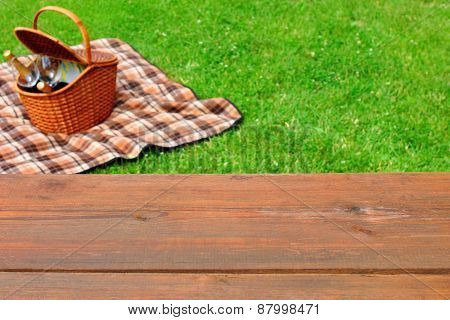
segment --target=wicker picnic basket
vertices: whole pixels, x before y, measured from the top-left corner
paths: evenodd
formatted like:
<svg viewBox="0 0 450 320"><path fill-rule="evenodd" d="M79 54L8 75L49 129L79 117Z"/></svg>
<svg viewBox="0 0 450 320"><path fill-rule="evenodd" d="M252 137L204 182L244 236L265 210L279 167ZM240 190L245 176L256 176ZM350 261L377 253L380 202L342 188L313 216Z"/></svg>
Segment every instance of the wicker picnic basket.
<svg viewBox="0 0 450 320"><path fill-rule="evenodd" d="M88 129L104 121L111 113L115 99L116 85L116 77L118 60L113 54L106 52L91 49L89 36L86 29L80 19L72 12L63 8L52 6L48 6L37 11L34 17L33 28L18 28L14 30L17 38L35 54L41 54L64 60L76 62L87 66L82 73L73 81L61 89L50 93L34 93L22 90L16 83L16 88L23 103L33 124L45 133L61 133L70 134ZM84 50L74 50L57 39L37 29L38 16L45 11L53 11L61 13L67 16L76 23L83 37Z"/></svg>

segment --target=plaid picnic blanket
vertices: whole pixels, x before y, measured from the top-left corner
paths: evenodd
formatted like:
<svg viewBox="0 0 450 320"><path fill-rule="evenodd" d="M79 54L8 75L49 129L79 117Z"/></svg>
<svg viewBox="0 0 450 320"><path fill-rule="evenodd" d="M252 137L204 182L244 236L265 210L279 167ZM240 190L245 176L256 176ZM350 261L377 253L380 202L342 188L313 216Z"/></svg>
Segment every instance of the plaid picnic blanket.
<svg viewBox="0 0 450 320"><path fill-rule="evenodd" d="M200 100L190 89L168 79L164 73L147 61L127 43L117 39L100 39L91 42L92 49L107 49L119 58L117 88L117 100L111 116L103 123L85 132L70 135L58 134L44 134L32 125L25 110L13 88L14 77L10 66L5 63L0 65L0 173L63 173L70 174L82 172L117 158L131 159L137 157L144 148L151 145L166 148L171 148L206 138L220 133L238 123L241 118L239 110L229 101L223 98Z"/></svg>

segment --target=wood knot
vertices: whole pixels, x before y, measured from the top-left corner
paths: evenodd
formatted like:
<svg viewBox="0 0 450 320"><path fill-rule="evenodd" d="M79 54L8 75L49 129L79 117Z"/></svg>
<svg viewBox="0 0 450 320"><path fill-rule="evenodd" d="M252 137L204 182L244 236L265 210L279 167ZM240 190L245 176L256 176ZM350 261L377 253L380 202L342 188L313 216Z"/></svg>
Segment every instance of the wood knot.
<svg viewBox="0 0 450 320"><path fill-rule="evenodd" d="M54 179L47 179L49 180L45 180L41 183L40 188L41 190L56 191L60 191L66 187L66 183L64 180Z"/></svg>
<svg viewBox="0 0 450 320"><path fill-rule="evenodd" d="M252 178L250 176L234 175L232 177L231 175L231 180L248 180Z"/></svg>
<svg viewBox="0 0 450 320"><path fill-rule="evenodd" d="M350 213L357 214L363 213L363 209L361 209L361 208L357 206L353 206L344 210Z"/></svg>
<svg viewBox="0 0 450 320"><path fill-rule="evenodd" d="M138 211L133 214L133 218L139 221L146 222L146 221L162 217L167 216L168 216L168 213L167 212L159 211L152 211L148 212L142 211Z"/></svg>
<svg viewBox="0 0 450 320"><path fill-rule="evenodd" d="M371 230L370 230L358 225L353 225L352 227L352 231L353 229L354 231L363 233L367 235L375 235L375 232Z"/></svg>
<svg viewBox="0 0 450 320"><path fill-rule="evenodd" d="M228 278L227 276L223 275L218 275L217 277L216 275L216 280L221 283L225 285L229 285L230 284L227 278Z"/></svg>

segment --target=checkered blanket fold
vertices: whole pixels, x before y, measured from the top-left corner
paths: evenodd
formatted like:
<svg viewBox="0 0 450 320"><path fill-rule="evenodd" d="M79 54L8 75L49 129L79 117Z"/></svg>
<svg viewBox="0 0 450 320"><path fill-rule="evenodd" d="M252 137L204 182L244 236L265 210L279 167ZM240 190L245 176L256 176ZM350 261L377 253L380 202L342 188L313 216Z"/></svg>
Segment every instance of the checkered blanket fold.
<svg viewBox="0 0 450 320"><path fill-rule="evenodd" d="M223 98L200 100L190 89L168 79L164 73L147 61L127 43L117 39L100 39L91 42L92 48L109 50L119 58L117 88L117 100L111 115L105 122L84 132L70 135L58 134L44 134L32 125L25 110L13 88L13 74L10 66L5 63L0 65L0 173L61 173L70 174L82 172L117 158L131 159L137 157L144 148L151 145L166 148L171 148L206 138L220 133L238 123L241 118L239 110L229 101Z"/></svg>

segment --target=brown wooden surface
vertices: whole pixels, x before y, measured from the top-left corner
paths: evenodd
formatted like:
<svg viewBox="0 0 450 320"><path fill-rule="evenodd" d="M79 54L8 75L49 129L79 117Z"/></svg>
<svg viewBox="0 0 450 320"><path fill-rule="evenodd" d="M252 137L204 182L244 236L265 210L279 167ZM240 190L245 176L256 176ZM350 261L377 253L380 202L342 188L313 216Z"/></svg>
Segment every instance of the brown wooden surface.
<svg viewBox="0 0 450 320"><path fill-rule="evenodd" d="M0 298L207 298L313 299L340 298L368 299L397 298L445 298L449 296L450 174L336 174L314 175L154 175L0 176Z"/></svg>
<svg viewBox="0 0 450 320"><path fill-rule="evenodd" d="M14 299L31 299L35 298L46 299L96 299L105 297L109 299L252 299L268 298L273 299L356 299L443 299L441 294L450 295L450 284L448 275L417 275L418 280L408 275L373 275L325 274L321 275L301 274L165 274L143 273L45 273L13 295ZM0 294L4 295L14 290L19 286L36 277L35 273L8 273L0 273ZM429 289L422 281L436 290Z"/></svg>

